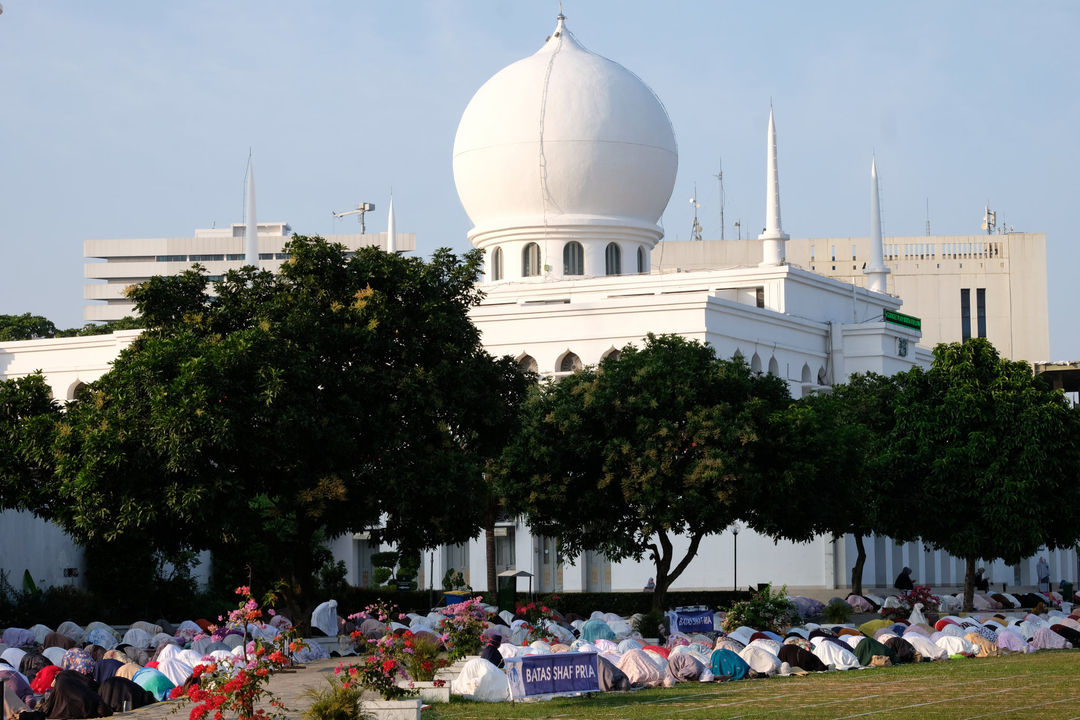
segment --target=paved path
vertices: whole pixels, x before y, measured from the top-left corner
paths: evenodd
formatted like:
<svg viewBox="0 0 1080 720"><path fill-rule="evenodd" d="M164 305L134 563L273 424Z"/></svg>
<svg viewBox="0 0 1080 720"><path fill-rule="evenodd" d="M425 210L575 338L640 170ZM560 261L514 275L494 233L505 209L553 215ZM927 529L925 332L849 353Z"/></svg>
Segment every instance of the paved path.
<svg viewBox="0 0 1080 720"><path fill-rule="evenodd" d="M308 663L304 668L291 672L275 673L269 683L270 690L292 711L287 714L292 718L300 718L309 705L308 699L302 696L309 688L319 688L327 685L327 677L343 658L330 658ZM117 713L115 717L129 718L129 720L186 720L191 708L195 706L191 702L171 701L167 700L125 713ZM346 662L353 658L344 658Z"/></svg>

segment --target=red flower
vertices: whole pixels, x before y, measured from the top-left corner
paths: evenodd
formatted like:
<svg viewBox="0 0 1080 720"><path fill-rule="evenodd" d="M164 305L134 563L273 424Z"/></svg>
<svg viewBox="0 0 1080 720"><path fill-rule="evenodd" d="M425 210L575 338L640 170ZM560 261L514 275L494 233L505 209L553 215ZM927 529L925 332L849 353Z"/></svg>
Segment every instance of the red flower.
<svg viewBox="0 0 1080 720"><path fill-rule="evenodd" d="M394 670L396 664L396 660L392 659L387 659L382 662L383 673L389 673Z"/></svg>

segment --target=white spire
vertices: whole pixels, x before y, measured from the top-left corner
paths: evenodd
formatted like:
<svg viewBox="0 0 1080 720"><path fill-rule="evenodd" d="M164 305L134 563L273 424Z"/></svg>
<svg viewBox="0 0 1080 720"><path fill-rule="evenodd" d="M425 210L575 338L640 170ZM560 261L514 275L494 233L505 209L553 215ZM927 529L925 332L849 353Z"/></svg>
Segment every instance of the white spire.
<svg viewBox="0 0 1080 720"><path fill-rule="evenodd" d="M778 266L786 260L785 243L789 236L783 232L781 224L776 134L772 106L770 112L767 139L767 154L766 226L759 239L763 241L763 259L759 266Z"/></svg>
<svg viewBox="0 0 1080 720"><path fill-rule="evenodd" d="M885 293L887 288L887 274L891 271L884 265L883 256L883 244L877 171L876 166L876 156L872 159L871 176L870 219L870 229L869 244L870 260L869 265L864 271L867 277L867 288L874 292Z"/></svg>
<svg viewBox="0 0 1080 720"><path fill-rule="evenodd" d="M255 189L252 158L249 153L249 158L247 178L247 193L245 214L246 218L245 247L245 265L259 266L259 256L255 196Z"/></svg>
<svg viewBox="0 0 1080 720"><path fill-rule="evenodd" d="M391 253L396 252L396 242L395 221L395 217L393 205L393 197L391 192L389 205L387 231L387 240L386 251Z"/></svg>

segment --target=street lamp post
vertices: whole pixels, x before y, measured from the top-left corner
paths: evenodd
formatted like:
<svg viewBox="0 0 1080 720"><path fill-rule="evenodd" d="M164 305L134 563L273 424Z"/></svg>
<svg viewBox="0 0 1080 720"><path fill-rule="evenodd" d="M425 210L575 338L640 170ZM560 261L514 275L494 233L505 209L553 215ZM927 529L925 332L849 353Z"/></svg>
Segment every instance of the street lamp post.
<svg viewBox="0 0 1080 720"><path fill-rule="evenodd" d="M737 591L738 589L737 576L737 539L741 528L738 523L733 523L732 527L733 541L733 589Z"/></svg>

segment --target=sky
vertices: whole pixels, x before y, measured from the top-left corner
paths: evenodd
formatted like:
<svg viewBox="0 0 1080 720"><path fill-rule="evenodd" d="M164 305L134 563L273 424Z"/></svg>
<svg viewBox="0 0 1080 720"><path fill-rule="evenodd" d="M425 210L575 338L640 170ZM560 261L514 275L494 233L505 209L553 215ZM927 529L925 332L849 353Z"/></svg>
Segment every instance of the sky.
<svg viewBox="0 0 1080 720"><path fill-rule="evenodd" d="M39 313L64 328L83 325L83 242L91 238L192 237L194 229L243 221L244 175L249 151L253 152L260 221L286 221L300 234L358 233L355 217L335 220L330 213L372 202L367 231L385 231L387 203L392 189L398 232L415 232L420 255L445 246L464 253L470 224L454 188L450 155L457 124L473 93L499 69L536 51L554 28L558 0L293 1L263 0L0 0L0 291L0 314ZM720 187L715 175L723 170L726 237L765 224L765 136L770 102L776 114L783 227L793 237L866 236L869 226L869 166L877 155L885 235L923 235L928 217L934 234L978 234L987 203L1008 228L1047 234L1051 360L1080 360L1078 246L1080 139L1080 1L976 0L877 2L563 0L567 26L584 46L631 69L653 89L669 111L680 151L676 188L662 220L668 240L689 240L695 184L706 241L720 238Z"/></svg>

